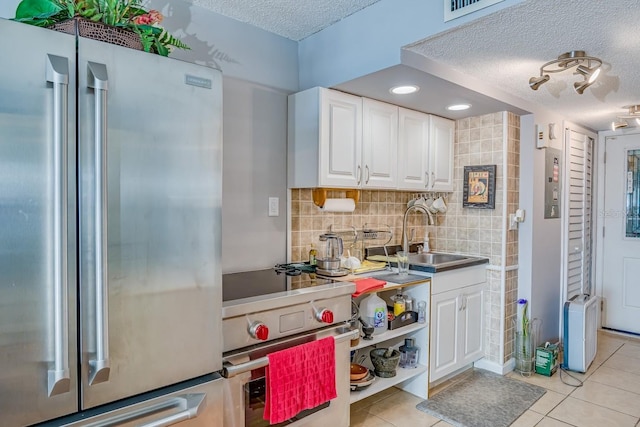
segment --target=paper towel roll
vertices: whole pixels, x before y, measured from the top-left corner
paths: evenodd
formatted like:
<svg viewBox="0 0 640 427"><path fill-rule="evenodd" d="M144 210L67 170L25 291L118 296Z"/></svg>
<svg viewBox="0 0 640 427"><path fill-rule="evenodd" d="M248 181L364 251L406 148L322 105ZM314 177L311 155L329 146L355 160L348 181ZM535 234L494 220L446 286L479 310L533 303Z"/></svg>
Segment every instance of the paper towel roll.
<svg viewBox="0 0 640 427"><path fill-rule="evenodd" d="M353 212L355 209L355 203L354 199L348 198L334 199L336 198L327 198L325 203L321 210L327 212Z"/></svg>

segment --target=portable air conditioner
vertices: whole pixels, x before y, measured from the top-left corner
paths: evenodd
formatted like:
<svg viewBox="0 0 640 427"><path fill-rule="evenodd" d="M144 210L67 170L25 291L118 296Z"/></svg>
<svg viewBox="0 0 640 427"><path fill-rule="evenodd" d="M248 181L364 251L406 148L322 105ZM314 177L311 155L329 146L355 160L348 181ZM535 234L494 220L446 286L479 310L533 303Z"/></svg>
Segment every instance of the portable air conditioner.
<svg viewBox="0 0 640 427"><path fill-rule="evenodd" d="M572 298L564 304L563 316L564 320L564 343L563 368L568 370L580 372L586 372L595 357L597 346L597 297L591 297L585 294L581 294Z"/></svg>

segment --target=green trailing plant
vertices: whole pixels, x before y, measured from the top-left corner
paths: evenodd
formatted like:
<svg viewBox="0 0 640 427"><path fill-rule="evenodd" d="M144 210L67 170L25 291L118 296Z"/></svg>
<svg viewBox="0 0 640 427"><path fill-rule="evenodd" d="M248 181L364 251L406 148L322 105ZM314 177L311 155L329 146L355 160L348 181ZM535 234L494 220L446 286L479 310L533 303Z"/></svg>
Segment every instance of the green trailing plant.
<svg viewBox="0 0 640 427"><path fill-rule="evenodd" d="M75 17L79 17L112 26L127 29L133 31L139 35L145 51L167 56L173 48L190 49L187 45L166 31L160 24L164 16L156 10L146 10L142 5L142 0L22 0L16 10L15 21L43 27L49 27L53 25Z"/></svg>

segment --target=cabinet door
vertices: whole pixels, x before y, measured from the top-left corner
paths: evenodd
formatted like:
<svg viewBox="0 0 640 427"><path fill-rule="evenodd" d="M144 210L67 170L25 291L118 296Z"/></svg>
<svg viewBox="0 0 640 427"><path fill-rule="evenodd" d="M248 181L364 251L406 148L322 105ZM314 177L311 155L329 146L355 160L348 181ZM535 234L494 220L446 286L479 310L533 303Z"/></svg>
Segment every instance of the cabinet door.
<svg viewBox="0 0 640 427"><path fill-rule="evenodd" d="M451 120L435 116L431 116L430 126L429 149L429 191L453 191L453 171L454 149L454 134L455 122Z"/></svg>
<svg viewBox="0 0 640 427"><path fill-rule="evenodd" d="M429 145L429 125L430 119L429 115L411 110L399 108L398 161L398 188L402 190L418 190L425 191L427 188L429 157L428 151Z"/></svg>
<svg viewBox="0 0 640 427"><path fill-rule="evenodd" d="M361 164L362 154L361 150L362 144L362 98L332 90L323 89L321 99L321 116L319 144L319 186L326 187L345 187L354 188L360 185L363 172Z"/></svg>
<svg viewBox="0 0 640 427"><path fill-rule="evenodd" d="M398 117L398 107L393 105L365 98L363 102L363 165L362 186L374 188L397 188L397 155Z"/></svg>
<svg viewBox="0 0 640 427"><path fill-rule="evenodd" d="M431 334L430 357L430 381L436 380L458 369L459 365L459 347L458 343L459 339L459 313L461 306L460 292L457 290L437 294L432 296L431 301Z"/></svg>
<svg viewBox="0 0 640 427"><path fill-rule="evenodd" d="M462 303L463 303L461 313L462 317L461 322L461 366L470 363L483 357L483 335L484 331L483 318L483 289L484 285L477 285L468 288L464 291Z"/></svg>

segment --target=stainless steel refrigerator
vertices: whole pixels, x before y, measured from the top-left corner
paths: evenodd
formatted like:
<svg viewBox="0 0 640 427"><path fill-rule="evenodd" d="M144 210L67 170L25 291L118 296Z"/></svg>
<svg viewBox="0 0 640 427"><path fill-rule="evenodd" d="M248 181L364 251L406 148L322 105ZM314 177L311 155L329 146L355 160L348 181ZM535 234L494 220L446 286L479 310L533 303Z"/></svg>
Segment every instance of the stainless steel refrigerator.
<svg viewBox="0 0 640 427"><path fill-rule="evenodd" d="M0 426L11 427L46 422L56 425L78 422L83 425L169 425L189 418L185 425L216 425L221 404L221 382L216 372L222 368L221 299L221 245L222 81L218 70L84 38L76 37L7 20L0 20L0 263Z"/></svg>

